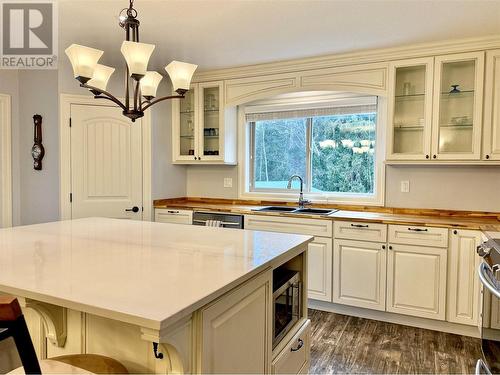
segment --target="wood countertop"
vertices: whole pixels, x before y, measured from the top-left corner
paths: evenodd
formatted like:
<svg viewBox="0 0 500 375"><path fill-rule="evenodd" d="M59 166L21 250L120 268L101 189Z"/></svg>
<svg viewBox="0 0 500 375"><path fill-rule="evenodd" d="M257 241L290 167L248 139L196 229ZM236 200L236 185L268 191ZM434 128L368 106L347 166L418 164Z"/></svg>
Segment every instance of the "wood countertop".
<svg viewBox="0 0 500 375"><path fill-rule="evenodd" d="M170 208L243 214L305 218L311 218L325 220L339 220L390 224L413 225L436 227L444 227L462 229L500 231L500 213L440 210L430 209L409 209L344 205L316 205L312 207L338 209L338 211L327 216L306 214L279 213L273 212L259 212L254 210L267 206L294 206L295 203L261 201L230 200L206 198L177 198L154 201L154 208Z"/></svg>
<svg viewBox="0 0 500 375"><path fill-rule="evenodd" d="M304 249L303 245L312 240L310 236L243 230L237 231L229 229L100 218L88 218L42 224L0 229L0 291L6 293L85 312L152 329L164 329L266 269L277 266Z"/></svg>

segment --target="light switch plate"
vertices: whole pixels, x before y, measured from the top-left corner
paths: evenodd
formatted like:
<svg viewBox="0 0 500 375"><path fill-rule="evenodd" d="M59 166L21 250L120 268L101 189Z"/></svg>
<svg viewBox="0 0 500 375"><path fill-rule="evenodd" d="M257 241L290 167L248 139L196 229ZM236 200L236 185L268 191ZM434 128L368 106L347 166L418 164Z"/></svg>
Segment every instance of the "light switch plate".
<svg viewBox="0 0 500 375"><path fill-rule="evenodd" d="M224 178L224 188L232 188L232 178Z"/></svg>
<svg viewBox="0 0 500 375"><path fill-rule="evenodd" d="M401 181L401 192L404 193L409 193L410 189L410 182L407 180L403 181Z"/></svg>

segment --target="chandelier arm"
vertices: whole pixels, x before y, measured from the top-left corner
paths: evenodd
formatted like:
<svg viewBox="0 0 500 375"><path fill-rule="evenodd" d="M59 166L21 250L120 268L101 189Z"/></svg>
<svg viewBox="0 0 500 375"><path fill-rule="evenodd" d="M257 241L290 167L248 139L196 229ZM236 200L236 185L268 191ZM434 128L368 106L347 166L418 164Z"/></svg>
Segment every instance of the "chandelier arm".
<svg viewBox="0 0 500 375"><path fill-rule="evenodd" d="M140 89L139 82L138 80L135 85L134 92L134 110L136 110L140 109L139 106L140 102L139 93Z"/></svg>
<svg viewBox="0 0 500 375"><path fill-rule="evenodd" d="M157 103L165 100L174 99L181 99L186 97L183 95L174 95L172 96L168 96L159 98L152 101L141 110L145 111L146 110L153 105Z"/></svg>
<svg viewBox="0 0 500 375"><path fill-rule="evenodd" d="M94 98L99 99L107 99L112 101L118 105L124 110L127 110L127 107L118 99L114 96L108 92L89 85L87 84L81 84L81 87L89 89L99 93L96 95L94 95ZM100 96L103 95L105 96Z"/></svg>

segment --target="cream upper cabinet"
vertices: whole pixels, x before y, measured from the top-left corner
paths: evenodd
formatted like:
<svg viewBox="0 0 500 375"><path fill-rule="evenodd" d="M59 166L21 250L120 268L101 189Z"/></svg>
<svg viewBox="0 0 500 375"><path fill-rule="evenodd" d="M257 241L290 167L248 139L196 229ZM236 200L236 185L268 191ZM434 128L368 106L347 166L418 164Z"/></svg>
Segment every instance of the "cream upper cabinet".
<svg viewBox="0 0 500 375"><path fill-rule="evenodd" d="M477 231L463 230L453 230L451 234L451 243L449 251L448 268L448 290L447 321L475 326L478 322L479 306L480 300L479 296L480 290L479 280L477 276L477 269L481 259L476 253L476 248L481 242L481 233Z"/></svg>
<svg viewBox="0 0 500 375"><path fill-rule="evenodd" d="M445 320L446 288L447 262L447 249L419 246L413 246L394 244L389 244L387 258L387 311L397 313L432 319Z"/></svg>
<svg viewBox="0 0 500 375"><path fill-rule="evenodd" d="M344 240L342 239L334 239L334 264L333 273L334 277L333 286L334 291L333 296L333 302L348 305L384 311L386 307L386 244L371 242Z"/></svg>
<svg viewBox="0 0 500 375"><path fill-rule="evenodd" d="M496 50L488 51L486 55L486 70L485 89L484 112L484 118L483 157L484 160L500 160L500 73L500 50Z"/></svg>
<svg viewBox="0 0 500 375"><path fill-rule="evenodd" d="M222 81L193 84L184 99L173 102L172 138L173 146L173 162L180 164L236 164L236 108L224 107L224 86Z"/></svg>
<svg viewBox="0 0 500 375"><path fill-rule="evenodd" d="M392 62L389 67L389 106L387 156L389 160L429 160L431 151L432 102L434 58L424 58Z"/></svg>
<svg viewBox="0 0 500 375"><path fill-rule="evenodd" d="M482 119L484 67L484 52L473 52L460 54L439 56L435 58L435 67L432 138L432 160L481 160L481 141Z"/></svg>

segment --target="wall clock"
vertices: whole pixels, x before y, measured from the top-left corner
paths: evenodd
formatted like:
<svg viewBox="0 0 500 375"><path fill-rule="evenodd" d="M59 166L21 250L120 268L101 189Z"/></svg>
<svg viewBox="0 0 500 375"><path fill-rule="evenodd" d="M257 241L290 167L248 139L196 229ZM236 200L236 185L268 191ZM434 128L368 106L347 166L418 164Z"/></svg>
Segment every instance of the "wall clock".
<svg viewBox="0 0 500 375"><path fill-rule="evenodd" d="M34 160L34 170L42 170L42 160L44 156L45 152L44 147L42 143L42 116L37 114L33 116L34 122L34 144L31 150L31 153Z"/></svg>

